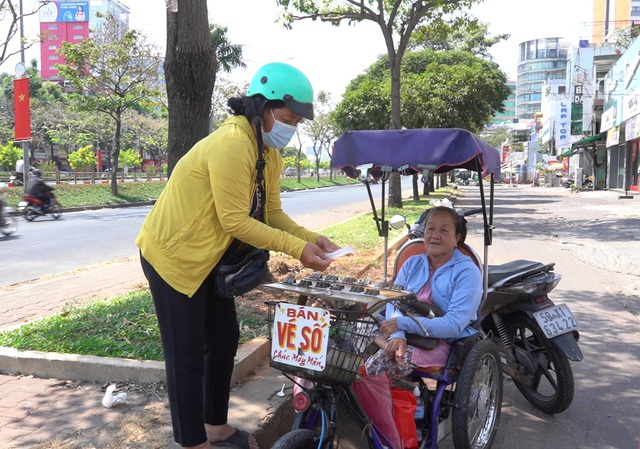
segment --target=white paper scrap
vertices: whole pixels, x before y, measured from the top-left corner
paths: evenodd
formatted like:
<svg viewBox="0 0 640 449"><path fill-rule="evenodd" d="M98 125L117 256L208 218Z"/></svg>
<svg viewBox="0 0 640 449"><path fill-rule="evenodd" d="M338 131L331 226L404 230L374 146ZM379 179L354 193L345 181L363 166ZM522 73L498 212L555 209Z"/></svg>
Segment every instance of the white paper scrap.
<svg viewBox="0 0 640 449"><path fill-rule="evenodd" d="M346 255L350 254L354 252L354 249L350 246L346 246L330 253L326 253L327 257L333 259Z"/></svg>

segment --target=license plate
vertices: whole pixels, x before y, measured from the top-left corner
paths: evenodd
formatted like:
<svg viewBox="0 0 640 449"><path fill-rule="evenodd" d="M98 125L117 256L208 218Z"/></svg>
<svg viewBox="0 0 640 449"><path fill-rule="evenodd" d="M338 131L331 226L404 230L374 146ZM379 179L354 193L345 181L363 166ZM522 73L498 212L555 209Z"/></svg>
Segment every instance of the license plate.
<svg viewBox="0 0 640 449"><path fill-rule="evenodd" d="M18 204L18 209L21 210L27 207L29 203L26 201L20 201Z"/></svg>
<svg viewBox="0 0 640 449"><path fill-rule="evenodd" d="M579 324L567 306L563 304L545 309L534 313L535 318L543 331L548 338L552 338L563 334L578 328Z"/></svg>

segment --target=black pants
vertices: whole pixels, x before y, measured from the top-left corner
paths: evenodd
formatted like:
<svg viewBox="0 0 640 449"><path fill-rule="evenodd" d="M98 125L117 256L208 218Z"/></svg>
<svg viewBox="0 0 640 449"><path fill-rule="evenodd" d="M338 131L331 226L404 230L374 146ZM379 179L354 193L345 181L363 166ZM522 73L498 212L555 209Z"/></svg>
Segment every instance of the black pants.
<svg viewBox="0 0 640 449"><path fill-rule="evenodd" d="M204 424L221 425L227 423L230 385L239 338L239 328L236 317L235 302L232 298L221 298L213 295L210 275L191 298L175 290L164 281L150 264L140 255L142 267L148 281L154 301L165 357L166 377L172 423L175 441L182 446L194 446L207 441Z"/></svg>

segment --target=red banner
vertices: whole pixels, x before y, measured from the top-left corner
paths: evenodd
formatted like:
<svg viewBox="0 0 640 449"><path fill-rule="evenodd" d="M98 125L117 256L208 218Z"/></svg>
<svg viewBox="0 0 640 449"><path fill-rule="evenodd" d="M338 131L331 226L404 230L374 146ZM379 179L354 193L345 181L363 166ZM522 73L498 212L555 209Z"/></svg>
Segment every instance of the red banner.
<svg viewBox="0 0 640 449"><path fill-rule="evenodd" d="M29 83L29 78L14 79L14 103L15 125L15 141L31 139L30 108Z"/></svg>

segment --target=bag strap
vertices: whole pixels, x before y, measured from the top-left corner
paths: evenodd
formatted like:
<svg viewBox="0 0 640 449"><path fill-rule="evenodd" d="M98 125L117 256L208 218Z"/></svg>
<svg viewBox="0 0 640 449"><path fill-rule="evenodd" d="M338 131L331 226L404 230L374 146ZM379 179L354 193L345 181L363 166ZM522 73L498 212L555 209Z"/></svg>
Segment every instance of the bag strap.
<svg viewBox="0 0 640 449"><path fill-rule="evenodd" d="M257 135L258 153L258 158L256 164L256 168L257 172L256 181L258 192L258 199L261 207L260 210L260 217L262 222L265 222L264 218L266 195L266 191L264 175L264 169L266 165L263 155L262 123L262 119L257 119L256 122Z"/></svg>
<svg viewBox="0 0 640 449"><path fill-rule="evenodd" d="M266 189L265 187L264 170L266 163L264 159L263 152L262 125L262 120L256 117L254 121L257 130L258 156L256 163L257 176L256 177L256 187L258 195L258 201L260 205L260 221L265 222L264 218ZM227 256L235 253L241 243L238 239L234 238L220 260L224 260L226 255Z"/></svg>

